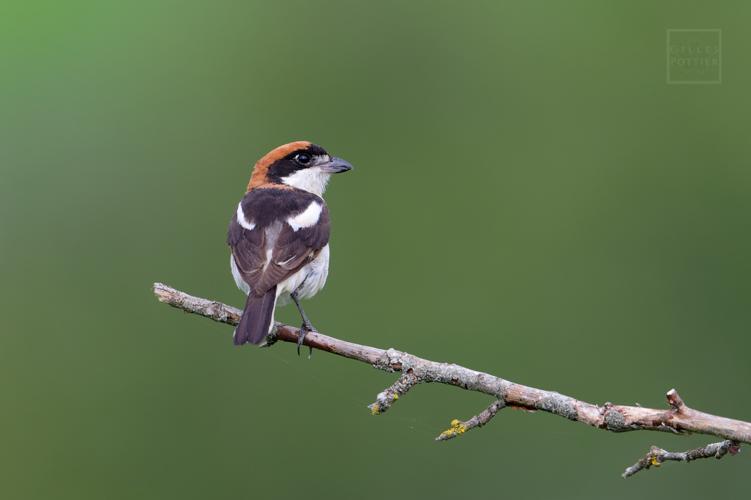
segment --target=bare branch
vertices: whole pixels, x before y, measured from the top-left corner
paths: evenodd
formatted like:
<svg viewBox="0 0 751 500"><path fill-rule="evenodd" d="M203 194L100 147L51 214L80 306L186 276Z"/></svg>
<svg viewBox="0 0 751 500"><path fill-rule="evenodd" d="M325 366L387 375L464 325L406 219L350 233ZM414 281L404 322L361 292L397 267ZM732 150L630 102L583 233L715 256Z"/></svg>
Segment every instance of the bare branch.
<svg viewBox="0 0 751 500"><path fill-rule="evenodd" d="M484 411L466 422L454 421L449 431L456 430L452 435L436 439L446 440L485 424L504 406L547 412L600 429L616 432L647 430L681 433L688 432L716 436L735 443L751 443L751 423L705 413L688 407L673 388L666 395L670 407L666 409L653 409L640 406L615 405L611 403L596 405L555 392L531 387L509 381L497 376L452 364L432 361L393 349L386 350L345 341L316 332L309 332L304 339L304 344L313 348L363 362L383 371L403 373L399 379L376 397L376 401L369 406L374 414L383 413L399 398L417 384L433 382L451 385L489 395L497 400ZM154 283L154 293L160 301L188 312L204 316L216 321L236 325L241 317L241 310L218 302L192 296L162 284ZM299 328L277 323L270 341L298 342Z"/></svg>
<svg viewBox="0 0 751 500"><path fill-rule="evenodd" d="M731 440L727 440L719 442L712 443L702 447L682 452L670 452L655 446L652 446L646 455L633 465L627 468L621 476L627 478L643 470L648 469L653 466L658 467L663 463L667 461L674 461L689 462L698 459L715 457L714 458L719 459L723 457L727 454L736 455L740 450L739 444Z"/></svg>

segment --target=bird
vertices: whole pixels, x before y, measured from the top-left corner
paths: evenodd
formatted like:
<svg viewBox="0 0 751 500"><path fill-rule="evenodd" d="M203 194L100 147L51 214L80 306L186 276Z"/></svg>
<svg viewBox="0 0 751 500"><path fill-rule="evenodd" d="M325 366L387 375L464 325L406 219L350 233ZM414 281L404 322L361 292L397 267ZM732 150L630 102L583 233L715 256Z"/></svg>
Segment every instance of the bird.
<svg viewBox="0 0 751 500"><path fill-rule="evenodd" d="M230 248L230 267L237 287L247 295L244 311L233 335L234 345L260 344L273 330L275 307L294 301L302 320L297 346L298 356L306 334L316 331L299 301L312 297L323 288L328 277L330 224L329 211L322 197L331 175L352 170L352 165L343 159L329 155L325 149L308 141L294 141L271 150L255 163L246 191L231 218L226 241Z"/></svg>

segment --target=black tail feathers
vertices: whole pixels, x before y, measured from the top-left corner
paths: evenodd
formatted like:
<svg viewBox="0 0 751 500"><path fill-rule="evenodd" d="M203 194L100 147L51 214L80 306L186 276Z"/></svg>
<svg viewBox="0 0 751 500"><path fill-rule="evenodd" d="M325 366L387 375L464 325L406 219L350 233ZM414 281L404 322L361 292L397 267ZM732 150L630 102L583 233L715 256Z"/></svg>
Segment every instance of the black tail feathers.
<svg viewBox="0 0 751 500"><path fill-rule="evenodd" d="M255 295L251 292L248 296L241 320L236 328L233 339L235 345L241 345L249 342L253 344L258 344L267 336L270 331L276 300L276 285L262 296Z"/></svg>

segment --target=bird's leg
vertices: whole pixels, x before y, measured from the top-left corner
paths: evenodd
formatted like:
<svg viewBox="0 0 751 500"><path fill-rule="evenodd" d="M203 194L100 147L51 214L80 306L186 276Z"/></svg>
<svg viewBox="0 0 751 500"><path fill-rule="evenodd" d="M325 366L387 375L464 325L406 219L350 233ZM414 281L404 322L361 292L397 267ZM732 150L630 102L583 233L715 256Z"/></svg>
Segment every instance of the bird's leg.
<svg viewBox="0 0 751 500"><path fill-rule="evenodd" d="M298 297L297 292L292 292L290 295L296 306L302 318L303 322L298 337L297 345L297 349L298 357L300 354L300 348L304 341L305 335L309 332L316 332L315 328L314 328L301 305ZM312 354L312 347L309 346L310 350L309 355L309 359Z"/></svg>

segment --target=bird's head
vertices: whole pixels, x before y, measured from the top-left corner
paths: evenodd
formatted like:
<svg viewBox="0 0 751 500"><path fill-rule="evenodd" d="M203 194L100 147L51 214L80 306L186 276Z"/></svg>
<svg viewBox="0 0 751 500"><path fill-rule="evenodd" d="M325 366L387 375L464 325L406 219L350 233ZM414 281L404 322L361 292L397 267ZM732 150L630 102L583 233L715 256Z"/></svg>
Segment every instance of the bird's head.
<svg viewBox="0 0 751 500"><path fill-rule="evenodd" d="M304 190L321 196L331 175L337 173L345 172L352 169L352 165L343 159L330 156L323 148L308 141L296 141L277 147L265 155L255 164L248 187L248 191L266 185L284 185Z"/></svg>

